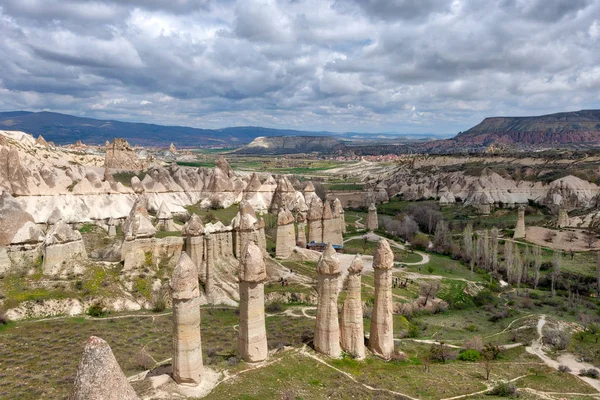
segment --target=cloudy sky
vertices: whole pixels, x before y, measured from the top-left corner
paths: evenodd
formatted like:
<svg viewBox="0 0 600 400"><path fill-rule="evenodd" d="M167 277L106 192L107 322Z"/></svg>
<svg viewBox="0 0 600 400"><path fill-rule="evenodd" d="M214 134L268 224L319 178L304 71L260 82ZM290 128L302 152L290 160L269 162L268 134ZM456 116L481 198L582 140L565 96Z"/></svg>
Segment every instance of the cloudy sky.
<svg viewBox="0 0 600 400"><path fill-rule="evenodd" d="M256 0L237 1L187 0L0 0L0 110L46 110L92 117L212 128L247 125L315 130L455 134L493 115L531 115L600 107L600 0Z"/></svg>

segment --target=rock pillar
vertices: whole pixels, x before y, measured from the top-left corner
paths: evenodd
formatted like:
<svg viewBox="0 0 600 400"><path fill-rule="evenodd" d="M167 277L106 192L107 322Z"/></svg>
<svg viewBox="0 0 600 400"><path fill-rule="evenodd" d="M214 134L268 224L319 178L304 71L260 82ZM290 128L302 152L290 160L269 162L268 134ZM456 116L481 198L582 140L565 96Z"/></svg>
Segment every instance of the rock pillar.
<svg viewBox="0 0 600 400"><path fill-rule="evenodd" d="M306 236L306 217L305 213L301 212L300 211L297 215L296 219L297 225L297 234L296 245L301 248L306 248L307 243Z"/></svg>
<svg viewBox="0 0 600 400"><path fill-rule="evenodd" d="M343 304L340 320L341 342L341 348L347 353L358 359L363 359L365 356L364 337L363 314L361 295L361 274L364 265L361 255L356 255L349 268L348 272L346 297Z"/></svg>
<svg viewBox="0 0 600 400"><path fill-rule="evenodd" d="M322 223L323 209L323 204L319 198L316 196L313 197L309 207L307 216L308 222L308 242L322 243L323 237Z"/></svg>
<svg viewBox="0 0 600 400"><path fill-rule="evenodd" d="M368 214L367 218L366 225L367 230L372 231L376 230L378 228L378 224L377 209L374 203L371 203L371 204L368 209Z"/></svg>
<svg viewBox="0 0 600 400"><path fill-rule="evenodd" d="M213 275L215 266L214 265L215 256L214 247L214 240L212 234L205 234L206 249L206 253L205 258L206 262L205 279L205 294L208 302L211 303L213 302L213 291L214 279Z"/></svg>
<svg viewBox="0 0 600 400"><path fill-rule="evenodd" d="M518 211L518 217L517 222L514 233L513 238L523 238L526 236L525 231L525 223L524 208L523 206L519 206Z"/></svg>
<svg viewBox="0 0 600 400"><path fill-rule="evenodd" d="M238 346L238 352L246 362L259 362L265 360L268 354L267 340L265 323L264 300L264 281L267 279L265 266L262 252L258 246L253 242L248 242L244 250L240 261L239 272L239 284L240 304Z"/></svg>
<svg viewBox="0 0 600 400"><path fill-rule="evenodd" d="M373 260L375 290L370 332L369 345L372 352L387 360L391 358L394 349L393 332L392 280L392 271L394 255L387 240L380 238Z"/></svg>
<svg viewBox="0 0 600 400"><path fill-rule="evenodd" d="M74 386L74 390L68 400L93 400L97 399L108 400L140 400L121 369L107 342L98 337L93 336L88 339L84 349L82 358L77 371Z"/></svg>
<svg viewBox="0 0 600 400"><path fill-rule="evenodd" d="M334 201L333 206L333 216L337 221L339 226L340 238L343 242L343 238L342 235L347 232L346 231L345 217L344 210L342 206L341 202L337 197Z"/></svg>
<svg viewBox="0 0 600 400"><path fill-rule="evenodd" d="M276 258L286 258L291 255L296 244L295 237L294 222L294 218L291 212L285 208L281 208L278 214L277 225L276 248Z"/></svg>
<svg viewBox="0 0 600 400"><path fill-rule="evenodd" d="M569 226L569 217L567 211L564 207L560 207L560 208L558 212L558 219L557 224L559 228L561 228Z"/></svg>
<svg viewBox="0 0 600 400"><path fill-rule="evenodd" d="M318 298L315 335L314 340L315 349L319 352L333 358L337 358L341 355L339 321L338 323L338 308L337 304L339 287L338 283L341 272L339 259L332 245L328 245L321 257L317 265L317 278L318 282L317 286Z"/></svg>
<svg viewBox="0 0 600 400"><path fill-rule="evenodd" d="M185 250L198 269L199 278L204 283L206 279L206 270L202 268L202 263L204 259L204 227L200 218L197 214L193 214L184 227L181 234L186 237L185 244Z"/></svg>
<svg viewBox="0 0 600 400"><path fill-rule="evenodd" d="M173 273L170 284L172 292L173 310L173 352L172 356L173 378L177 383L182 384L199 385L203 367L201 343L200 322L200 295L198 281L197 267L186 253L182 252Z"/></svg>
<svg viewBox="0 0 600 400"><path fill-rule="evenodd" d="M259 221L258 228L258 234L259 242L258 244L262 251L265 255L267 254L266 245L266 244L265 223L264 218L261 217Z"/></svg>
<svg viewBox="0 0 600 400"><path fill-rule="evenodd" d="M339 224L336 218L335 220L333 214L329 201L325 201L323 209L322 225L323 233L323 242L327 244L338 245L342 244L341 241L341 231L338 235L339 228Z"/></svg>

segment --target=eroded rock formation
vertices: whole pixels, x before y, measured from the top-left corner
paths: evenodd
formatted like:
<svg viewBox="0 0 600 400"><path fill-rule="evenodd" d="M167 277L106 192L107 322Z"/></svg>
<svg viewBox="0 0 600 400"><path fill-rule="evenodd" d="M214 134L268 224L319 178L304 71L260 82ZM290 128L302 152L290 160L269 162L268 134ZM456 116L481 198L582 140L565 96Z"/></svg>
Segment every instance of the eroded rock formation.
<svg viewBox="0 0 600 400"><path fill-rule="evenodd" d="M361 255L356 255L351 264L348 270L348 275L346 283L346 296L343 304L340 318L341 346L342 350L358 359L363 359L365 355L364 336L363 313L361 295L361 275L364 265Z"/></svg>
<svg viewBox="0 0 600 400"><path fill-rule="evenodd" d="M513 238L517 239L518 238L524 238L526 234L525 225L525 214L524 216L525 211L523 206L518 207L518 216L516 226L514 232Z"/></svg>
<svg viewBox="0 0 600 400"><path fill-rule="evenodd" d="M392 271L394 260L394 255L387 240L381 238L378 243L373 260L374 277L375 289L369 341L369 346L372 352L387 360L391 358L394 349L393 332L393 315L392 292Z"/></svg>
<svg viewBox="0 0 600 400"><path fill-rule="evenodd" d="M63 267L63 263L77 259L83 259L88 258L82 237L79 231L74 230L65 222L59 220L48 232L44 241L43 272L47 275L54 275L60 272ZM82 266L75 266L73 272L78 273L84 272Z"/></svg>
<svg viewBox="0 0 600 400"><path fill-rule="evenodd" d="M240 304L238 343L238 352L246 362L259 362L267 359L268 351L264 307L264 282L267 278L265 265L262 252L258 246L253 242L248 242L245 247L239 266L239 282Z"/></svg>
<svg viewBox="0 0 600 400"><path fill-rule="evenodd" d="M182 253L173 272L170 284L173 304L173 352L172 356L173 378L177 383L182 384L198 385L201 380L203 365L201 343L200 320L200 293L198 283L198 270L196 266L186 253Z"/></svg>
<svg viewBox="0 0 600 400"><path fill-rule="evenodd" d="M317 284L318 300L314 344L317 351L333 358L337 358L341 355L339 322L338 319L338 309L337 305L339 285L339 279L341 272L339 259L336 252L330 243L323 253L317 265Z"/></svg>
<svg viewBox="0 0 600 400"><path fill-rule="evenodd" d="M108 343L99 337L92 336L88 340L83 351L83 355L76 374L73 392L69 399L72 400L139 400L139 398L133 389L117 362Z"/></svg>
<svg viewBox="0 0 600 400"><path fill-rule="evenodd" d="M375 231L378 227L378 222L377 209L374 203L371 203L371 204L368 209L368 214L366 224L367 230L371 231Z"/></svg>
<svg viewBox="0 0 600 400"><path fill-rule="evenodd" d="M308 242L322 243L323 237L323 204L321 200L315 195L312 199L309 207L307 216L308 226Z"/></svg>
<svg viewBox="0 0 600 400"><path fill-rule="evenodd" d="M193 214L185 225L182 231L182 235L186 238L185 247L185 251L190 257L192 261L196 266L201 281L205 283L206 275L206 270L202 267L204 259L204 227L201 219L197 214Z"/></svg>
<svg viewBox="0 0 600 400"><path fill-rule="evenodd" d="M291 212L285 208L282 208L278 214L277 225L276 248L276 258L286 258L290 256L296 245L295 234L294 218Z"/></svg>
<svg viewBox="0 0 600 400"><path fill-rule="evenodd" d="M138 170L143 168L143 164L139 159L134 151L126 140L121 138L115 138L111 144L106 147L106 156L104 165L108 168L127 170Z"/></svg>

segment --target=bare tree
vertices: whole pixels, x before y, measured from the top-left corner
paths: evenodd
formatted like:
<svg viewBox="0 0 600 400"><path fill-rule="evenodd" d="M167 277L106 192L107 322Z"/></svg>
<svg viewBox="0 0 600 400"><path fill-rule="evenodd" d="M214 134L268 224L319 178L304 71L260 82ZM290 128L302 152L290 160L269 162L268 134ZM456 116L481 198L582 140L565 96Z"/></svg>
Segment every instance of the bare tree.
<svg viewBox="0 0 600 400"><path fill-rule="evenodd" d="M497 272L498 266L498 258L499 236L499 230L494 226L491 230L491 258L492 256L491 267L493 272Z"/></svg>
<svg viewBox="0 0 600 400"><path fill-rule="evenodd" d="M466 262L470 262L472 258L473 254L473 227L471 223L468 223L463 233L463 246L464 258Z"/></svg>
<svg viewBox="0 0 600 400"><path fill-rule="evenodd" d="M594 245L596 241L596 237L594 233L592 232L587 232L584 238L585 243L587 244L589 249L591 249Z"/></svg>
<svg viewBox="0 0 600 400"><path fill-rule="evenodd" d="M474 253L475 262L479 268L483 267L484 261L483 263L484 253L483 249L484 247L484 243L483 234L481 231L477 231Z"/></svg>
<svg viewBox="0 0 600 400"><path fill-rule="evenodd" d="M572 231L568 231L566 235L566 239L570 242L572 242L578 238L576 232Z"/></svg>
<svg viewBox="0 0 600 400"><path fill-rule="evenodd" d="M560 273L561 254L559 251L555 251L553 255L552 263L551 282L551 289L552 297L555 297L556 293L556 282Z"/></svg>
<svg viewBox="0 0 600 400"><path fill-rule="evenodd" d="M531 253L530 248L527 244L525 247L522 255L521 282L526 283L528 282L529 278L529 272L531 261L532 256Z"/></svg>
<svg viewBox="0 0 600 400"><path fill-rule="evenodd" d="M406 215L403 219L399 230L399 234L404 240L409 241L418 231L418 226L412 217Z"/></svg>
<svg viewBox="0 0 600 400"><path fill-rule="evenodd" d="M534 272L533 283L534 289L538 289L537 288L539 281L539 275L542 262L542 259L541 250L540 246L537 245L533 247L533 268Z"/></svg>
<svg viewBox="0 0 600 400"><path fill-rule="evenodd" d="M505 266L507 277L508 282L512 282L513 277L514 263L514 245L512 241L509 240L505 241L504 252Z"/></svg>
<svg viewBox="0 0 600 400"><path fill-rule="evenodd" d="M482 354L483 358L482 362L484 367L485 373L485 379L489 381L490 374L491 374L493 357L492 357L491 353L484 351Z"/></svg>
<svg viewBox="0 0 600 400"><path fill-rule="evenodd" d="M544 236L544 240L547 242L553 242L553 241L557 234L553 231L552 230L548 230L545 234Z"/></svg>
<svg viewBox="0 0 600 400"><path fill-rule="evenodd" d="M483 267L488 271L490 270L491 262L490 252L489 241L489 234L487 228L483 233L482 243L482 247L481 251L483 260Z"/></svg>
<svg viewBox="0 0 600 400"><path fill-rule="evenodd" d="M597 290L597 297L600 298L600 252L598 252L598 260L596 268Z"/></svg>
<svg viewBox="0 0 600 400"><path fill-rule="evenodd" d="M435 298L436 295L440 288L440 282L436 281L423 281L420 285L420 295L424 298L422 305L425 307L427 303L430 298Z"/></svg>
<svg viewBox="0 0 600 400"><path fill-rule="evenodd" d="M445 221L441 218L437 223L435 230L433 242L434 248L439 252L443 253L447 252L450 246L450 236L448 228Z"/></svg>
<svg viewBox="0 0 600 400"><path fill-rule="evenodd" d="M519 296L520 287L522 278L522 274L523 264L520 250L519 246L515 246L514 263L514 274L517 286L516 291L517 296Z"/></svg>

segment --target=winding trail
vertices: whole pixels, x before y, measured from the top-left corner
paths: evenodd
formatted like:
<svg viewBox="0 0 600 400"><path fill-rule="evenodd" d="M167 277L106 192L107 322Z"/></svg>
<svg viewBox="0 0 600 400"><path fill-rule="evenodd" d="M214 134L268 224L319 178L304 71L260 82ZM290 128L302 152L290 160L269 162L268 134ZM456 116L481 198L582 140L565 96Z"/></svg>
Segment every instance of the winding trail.
<svg viewBox="0 0 600 400"><path fill-rule="evenodd" d="M541 315L537 324L537 328L538 338L533 341L531 345L526 347L526 351L529 353L537 356L548 366L558 370L560 365L565 365L571 369L570 373L588 384L600 392L600 381L597 379L592 379L587 377L579 376L578 373L581 369L595 368L590 364L578 361L572 353L564 352L558 357L558 361L554 360L547 356L543 349L543 328L546 323L546 315Z"/></svg>
<svg viewBox="0 0 600 400"><path fill-rule="evenodd" d="M372 232L368 232L363 235L349 237L343 241L345 243L354 240L362 240L366 238L369 241L376 242L383 237ZM423 265L429 263L430 259L429 254L418 251L413 251L422 257L422 260L413 263L403 262L401 263L403 264L411 266ZM391 246L402 250L406 250L406 246L391 239L387 239Z"/></svg>

